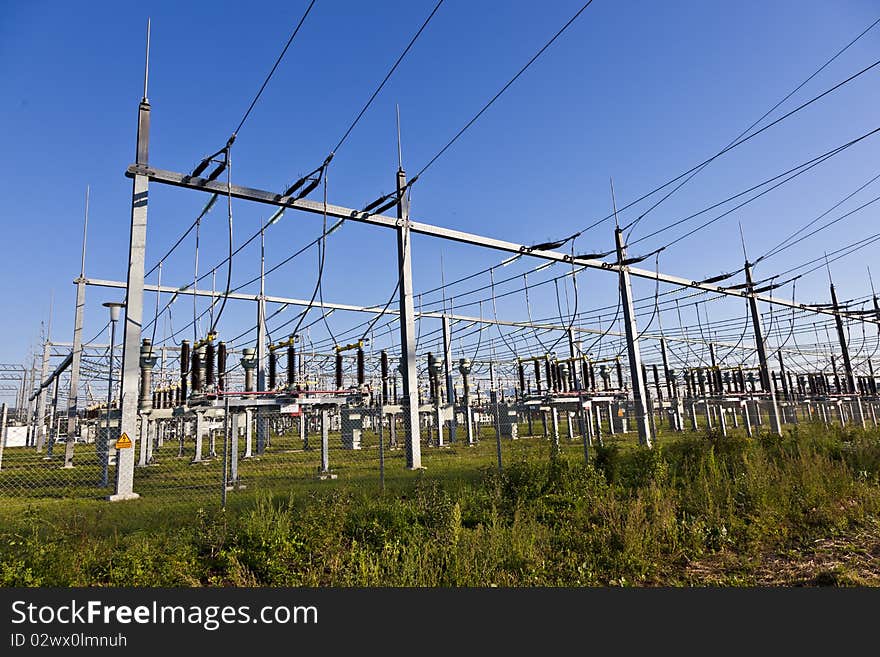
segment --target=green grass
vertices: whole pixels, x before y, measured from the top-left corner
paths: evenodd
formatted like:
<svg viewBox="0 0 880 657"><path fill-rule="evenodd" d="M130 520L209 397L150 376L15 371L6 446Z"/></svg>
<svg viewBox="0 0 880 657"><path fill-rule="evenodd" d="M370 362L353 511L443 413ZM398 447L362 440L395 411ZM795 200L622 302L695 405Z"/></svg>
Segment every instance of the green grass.
<svg viewBox="0 0 880 657"><path fill-rule="evenodd" d="M503 472L497 470L495 434L487 427L477 446L422 447L424 471L406 471L403 450L386 451L384 491L379 488L376 438L368 434L363 451L331 449L331 468L339 478L322 482L316 478L318 453L298 451L298 437L275 436L266 454L242 465L243 490L229 491L227 509L220 510L219 464L191 465L176 458L176 443L156 466L140 469L142 499L116 504L82 495L73 499L6 497L0 503L0 586L566 586L739 585L756 583L767 555L798 555L819 540L875 531L880 517L880 431L801 424L787 427L784 438L763 434L747 439L741 429L724 438L716 433L660 434L652 451L639 446L633 434L604 435L603 445L592 447L590 463L584 464L582 444L562 433L559 454L553 454L549 440L536 436L502 441ZM838 576L818 578L817 583L876 583L864 574L829 569ZM205 478L207 490L163 486L195 478L194 470Z"/></svg>

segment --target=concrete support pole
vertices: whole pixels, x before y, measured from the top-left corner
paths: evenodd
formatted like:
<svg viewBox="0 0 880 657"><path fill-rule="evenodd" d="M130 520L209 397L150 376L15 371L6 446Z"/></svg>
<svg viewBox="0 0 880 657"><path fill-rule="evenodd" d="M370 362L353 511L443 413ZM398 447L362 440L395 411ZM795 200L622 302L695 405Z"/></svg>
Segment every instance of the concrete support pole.
<svg viewBox="0 0 880 657"><path fill-rule="evenodd" d="M230 475L229 484L237 488L239 480L239 453L240 449L239 445L241 429L241 423L244 418L246 422L246 413L234 412L231 418L231 448Z"/></svg>
<svg viewBox="0 0 880 657"><path fill-rule="evenodd" d="M122 369L120 381L120 400L121 404L120 435L126 434L130 437L137 436L139 365L142 319L149 178L142 172L148 165L150 110L145 88L144 96L139 106L137 138L136 163L142 170L133 177L130 240L127 277ZM134 499L140 496L133 491L134 465L134 449L119 449L117 456L114 494L108 498L112 501Z"/></svg>
<svg viewBox="0 0 880 657"><path fill-rule="evenodd" d="M55 420L57 411L60 376L55 376L53 383L52 403L49 411L48 432L48 440L46 460L49 460L53 457L54 445L58 435L58 431Z"/></svg>
<svg viewBox="0 0 880 657"><path fill-rule="evenodd" d="M846 337L841 315L840 315L838 302L833 281L830 285L830 291L836 327L844 365L846 388L847 393L854 394L857 392L853 370L847 344Z"/></svg>
<svg viewBox="0 0 880 657"><path fill-rule="evenodd" d="M177 458L184 458L187 421L181 417L176 424L178 443L178 451Z"/></svg>
<svg viewBox="0 0 880 657"><path fill-rule="evenodd" d="M397 434L397 414L393 412L390 416L389 425L389 447L392 449L398 449ZM472 423L470 419L470 415L468 415L469 421L468 426L471 427Z"/></svg>
<svg viewBox="0 0 880 657"><path fill-rule="evenodd" d="M3 403L0 409L0 470L2 470L3 453L6 445L7 427L7 415L8 411L6 403Z"/></svg>
<svg viewBox="0 0 880 657"><path fill-rule="evenodd" d="M150 338L144 338L141 343L140 354L140 394L138 408L141 415L141 436L140 453L138 466L146 466L151 460L151 445L152 435L151 431L153 423L148 415L152 409L152 397L151 393L152 381L152 371L157 360L152 354L152 343Z"/></svg>
<svg viewBox="0 0 880 657"><path fill-rule="evenodd" d="M253 442L253 435L254 413L252 409L246 409L245 414L245 452L242 458L252 458L253 454L252 450Z"/></svg>
<svg viewBox="0 0 880 657"><path fill-rule="evenodd" d="M557 408L553 405L550 412L551 414L552 429L551 436L552 445L555 452L558 452L559 448L559 421Z"/></svg>
<svg viewBox="0 0 880 657"><path fill-rule="evenodd" d="M468 446L473 446L475 443L473 414L473 410L471 405L470 386L468 375L470 368L470 360L462 358L460 362L459 370L462 374L464 415L466 426L466 438Z"/></svg>
<svg viewBox="0 0 880 657"><path fill-rule="evenodd" d="M764 340L756 298L753 292L753 288L750 263L746 260L744 269L746 281L750 293L748 299L752 321L756 347L759 359L760 376L763 389L770 394L770 419L772 431L780 437L782 434L773 382L770 377Z"/></svg>
<svg viewBox="0 0 880 657"><path fill-rule="evenodd" d="M38 401L38 396L34 390L36 385L36 355L34 355L30 372L28 391L33 391L33 397L29 399L27 406L27 427L26 446L31 447L35 445L38 426L36 418L36 412Z"/></svg>
<svg viewBox="0 0 880 657"><path fill-rule="evenodd" d="M207 429L205 419L205 415L204 411L196 411L194 456L191 463L198 463L204 460L202 455L203 449L203 438Z"/></svg>
<svg viewBox="0 0 880 657"><path fill-rule="evenodd" d="M44 343L41 370L41 376L38 385L41 386L38 395L36 425L36 453L42 452L46 439L47 433L47 429L45 420L47 395L46 388L42 386L48 376L48 370L50 354L50 344L48 336Z"/></svg>
<svg viewBox="0 0 880 657"><path fill-rule="evenodd" d="M403 408L407 435L406 442L406 465L408 469L421 469L421 447L418 403L415 321L413 297L412 256L408 201L406 195L406 174L401 166L397 173L397 186L398 200L397 207L398 225L396 230L397 242L398 269L400 277L399 308L399 317L403 388Z"/></svg>
<svg viewBox="0 0 880 657"><path fill-rule="evenodd" d="M268 382L266 370L267 360L265 296L260 294L257 303L257 326L256 367L257 391L262 392L268 390ZM258 456L264 453L268 440L268 420L264 416L263 410L259 406L256 411L256 452Z"/></svg>
<svg viewBox="0 0 880 657"><path fill-rule="evenodd" d="M619 286L624 317L624 321L630 370L632 393L634 398L636 421L640 443L648 447L652 446L652 435L651 426L648 415L647 396L642 367L635 316L633 305L630 276L628 267L624 265L620 268ZM623 231L619 228L615 228L615 237L618 262L623 263L626 258L626 248L623 242Z"/></svg>
<svg viewBox="0 0 880 657"><path fill-rule="evenodd" d="M581 400L581 406L582 410L581 417L581 426L582 434L586 436L589 446L592 446L594 437L593 434L592 409L592 402L588 400L587 401Z"/></svg>
<svg viewBox="0 0 880 657"><path fill-rule="evenodd" d="M855 420L862 429L867 429L861 398L857 397L854 403L855 409Z"/></svg>
<svg viewBox="0 0 880 657"><path fill-rule="evenodd" d="M328 475L330 471L329 460L329 441L330 419L329 411L324 407L320 412L321 436L321 462L320 475Z"/></svg>
<svg viewBox="0 0 880 657"><path fill-rule="evenodd" d="M89 206L89 186L86 191L80 274L76 282L77 287L72 352L68 397L67 428L67 436L65 450L64 468L72 468L73 464L77 423L79 378L81 366L83 317L85 304L85 265Z"/></svg>
<svg viewBox="0 0 880 657"><path fill-rule="evenodd" d="M446 391L446 402L449 407L454 409L456 401L452 370L452 346L450 324L450 320L448 316L444 315L442 323L444 354L444 367ZM456 415L453 409L450 420L448 421L449 441L455 443L457 431Z"/></svg>
<svg viewBox="0 0 880 657"><path fill-rule="evenodd" d="M210 429L209 434L209 450L208 454L209 458L214 458L217 456L216 445L216 431Z"/></svg>
<svg viewBox="0 0 880 657"><path fill-rule="evenodd" d="M81 270L80 277L76 280L77 285L72 354L68 395L67 422L67 434L65 450L64 468L72 468L74 457L78 407L78 390L81 365L83 317L85 304L85 280L84 271ZM84 229L83 246L83 265L85 257L85 231Z"/></svg>
<svg viewBox="0 0 880 657"><path fill-rule="evenodd" d="M158 429L158 422L155 420L147 416L142 416L142 424L146 424L145 438L146 452L144 461L144 465L148 465L153 462L154 444L156 440Z"/></svg>
<svg viewBox="0 0 880 657"><path fill-rule="evenodd" d="M749 410L748 405L748 401L744 401L742 404L742 414L747 436L752 438L753 433Z"/></svg>

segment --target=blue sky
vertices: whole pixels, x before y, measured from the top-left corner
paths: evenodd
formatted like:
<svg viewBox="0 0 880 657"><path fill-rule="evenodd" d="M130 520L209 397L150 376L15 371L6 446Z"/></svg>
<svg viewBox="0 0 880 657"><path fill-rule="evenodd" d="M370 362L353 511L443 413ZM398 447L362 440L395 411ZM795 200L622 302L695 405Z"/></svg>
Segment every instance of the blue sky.
<svg viewBox="0 0 880 657"><path fill-rule="evenodd" d="M526 243L563 237L610 213L612 176L619 207L717 152L878 17L876 4L867 1L623 2L597 0L413 187L412 216L417 220ZM0 331L0 362L26 362L54 297L53 339L71 340L86 185L91 186L87 276L125 281L132 183L122 175L134 156L137 105L142 92L146 18L153 20L149 98L152 105L151 165L178 171L190 171L203 156L221 147L241 117L308 2L73 3L5 2L0 9L0 122L0 207L5 245L1 269L5 312ZM357 208L392 190L397 163L395 105L400 105L404 164L411 173L420 169L583 4L576 0L538 3L447 0L337 155L329 170L330 202ZM323 161L436 2L359 2L319 0L235 142L232 175L234 183L278 191ZM638 224L633 240L878 127L879 67L712 163L702 173ZM662 253L660 269L695 280L742 266L738 222L742 222L750 255L762 253L877 174L878 140L875 135ZM368 305L385 303L397 279L393 233L365 226L347 225L328 239L324 300ZM439 286L441 257L446 282L498 263L505 254L415 236L413 242L415 291ZM148 269L195 217L207 199L201 194L154 185L151 189L147 257ZM878 231L873 205L760 265L755 275L769 276ZM766 119L767 123L880 58L879 25ZM267 235L268 267L320 234L320 218L289 212ZM315 284L316 254L314 248L267 279L267 293L308 299ZM866 270L880 247L873 245L831 266L842 299L870 293ZM226 205L218 203L202 224L200 275L225 256ZM578 276L581 308L615 303L616 278L599 271ZM180 286L193 276L194 251L191 237L163 264L163 284ZM122 298L111 290L88 288L85 337L95 335L108 320L102 302ZM270 212L236 201L233 207L236 245L256 231ZM220 325L221 338L236 335L254 321L251 304L229 302ZM606 250L613 244L613 224L607 222L577 239L579 252ZM797 282L799 300L827 301L827 275L819 270ZM258 249L249 248L233 263L233 283L245 282L258 272ZM497 302L499 317L525 319L524 295L514 294ZM557 302L546 286L530 299L534 316L553 316ZM652 250L696 224L692 222L632 247L633 254ZM841 206L828 220L878 195L878 183ZM175 329L192 318L192 303L180 301L173 307ZM364 316L331 316L334 333L360 323ZM526 261L503 270L505 276L540 264ZM740 317L740 307L719 307L719 317ZM653 284L637 280L637 295L653 294ZM644 204L621 214L621 223L634 219ZM167 318L161 318L157 339L167 332ZM219 268L216 286L222 288L227 271ZM326 334L320 324L312 328L316 340ZM156 297L146 297L148 320Z"/></svg>

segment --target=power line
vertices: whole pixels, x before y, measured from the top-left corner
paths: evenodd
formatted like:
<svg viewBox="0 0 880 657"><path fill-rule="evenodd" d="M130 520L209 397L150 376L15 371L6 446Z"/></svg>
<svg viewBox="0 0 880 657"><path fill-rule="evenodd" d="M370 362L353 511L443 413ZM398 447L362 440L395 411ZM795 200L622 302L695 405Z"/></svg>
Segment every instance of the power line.
<svg viewBox="0 0 880 657"><path fill-rule="evenodd" d="M830 159L855 143L863 139L880 131L880 128L878 128L846 145L834 150L820 159L767 189L761 192L708 221L693 229L664 245L662 248L667 248L676 244L698 232L749 203L776 189L786 183Z"/></svg>
<svg viewBox="0 0 880 657"><path fill-rule="evenodd" d="M233 132L231 137L233 140L243 126L274 73L310 12L316 0L311 0L307 8L287 41L285 45L248 108L237 127Z"/></svg>
<svg viewBox="0 0 880 657"><path fill-rule="evenodd" d="M770 123L759 130L740 139L716 154L655 188L649 192L620 208L618 213L628 209L688 175L708 163L743 144L772 127L776 125L829 94L851 82L880 64L880 59L809 100ZM584 233L614 217L614 212L578 231Z"/></svg>
<svg viewBox="0 0 880 657"><path fill-rule="evenodd" d="M696 230L709 225L718 219L743 206L757 199L807 171L844 151L854 145L880 132L879 127L817 156L805 161L790 169L765 180L723 200L681 219L672 222L628 244L633 245L662 233L742 196L758 189L785 176L790 176L778 184L773 186L723 214L710 222L704 224Z"/></svg>
<svg viewBox="0 0 880 657"><path fill-rule="evenodd" d="M540 56L589 6L593 0L588 0L568 21L502 88L477 113L453 138L448 141L408 183L410 186L438 160L481 116Z"/></svg>
<svg viewBox="0 0 880 657"><path fill-rule="evenodd" d="M877 174L865 183L836 203L827 210L790 235L785 239L758 258L756 262L766 259L796 244L810 235L808 235L790 243L790 241L802 232L826 216L835 209L880 178L880 174ZM826 224L823 228L828 226L832 224Z"/></svg>
<svg viewBox="0 0 880 657"><path fill-rule="evenodd" d="M869 31L880 22L880 17L830 58L824 62L821 66L741 133L725 147L729 147L734 143L749 132L769 115L778 108L802 88L860 39ZM627 235L627 241L638 223L646 216L702 171L713 160L708 160L683 181L640 215L631 225L630 231Z"/></svg>
<svg viewBox="0 0 880 657"><path fill-rule="evenodd" d="M441 6L444 0L439 0L430 14L420 27L372 95L343 135L331 152L336 153L341 147L347 139L361 118L402 61L428 24Z"/></svg>

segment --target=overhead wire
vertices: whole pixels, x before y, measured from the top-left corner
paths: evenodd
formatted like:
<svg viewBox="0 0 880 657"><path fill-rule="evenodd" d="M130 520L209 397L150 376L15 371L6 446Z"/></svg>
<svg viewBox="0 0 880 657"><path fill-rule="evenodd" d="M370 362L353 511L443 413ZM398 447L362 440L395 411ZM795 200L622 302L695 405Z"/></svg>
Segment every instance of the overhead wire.
<svg viewBox="0 0 880 657"><path fill-rule="evenodd" d="M730 142L725 148L729 148L733 144L748 133L801 89L858 41L868 32L880 22L879 17L853 39L826 61L817 69L774 105ZM712 158L700 166L683 181L637 217L637 219L628 226L630 229L626 239L628 243L632 232L641 220L674 194L697 175L716 158ZM718 155L724 154L724 149Z"/></svg>
<svg viewBox="0 0 880 657"><path fill-rule="evenodd" d="M561 36L590 5L593 0L588 0L540 49L478 112L424 165L409 184L411 184L428 170L495 102L556 40L560 36Z"/></svg>

